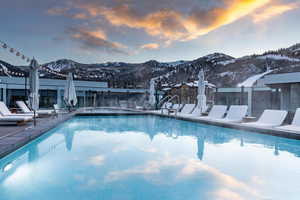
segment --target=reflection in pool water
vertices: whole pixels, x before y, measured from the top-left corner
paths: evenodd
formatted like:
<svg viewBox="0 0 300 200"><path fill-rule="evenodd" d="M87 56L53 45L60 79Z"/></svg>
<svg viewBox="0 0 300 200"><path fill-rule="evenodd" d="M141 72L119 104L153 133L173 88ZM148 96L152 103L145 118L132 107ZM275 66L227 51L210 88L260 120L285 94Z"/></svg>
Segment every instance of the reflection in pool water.
<svg viewBox="0 0 300 200"><path fill-rule="evenodd" d="M0 160L0 199L10 200L27 199L35 200L48 199L66 200L71 199L79 200L118 199L122 200L159 199L174 200L215 199L219 200L262 199L298 199L300 182L300 141L252 133L153 116L101 116L97 117L77 117L58 127L26 146L12 154Z"/></svg>

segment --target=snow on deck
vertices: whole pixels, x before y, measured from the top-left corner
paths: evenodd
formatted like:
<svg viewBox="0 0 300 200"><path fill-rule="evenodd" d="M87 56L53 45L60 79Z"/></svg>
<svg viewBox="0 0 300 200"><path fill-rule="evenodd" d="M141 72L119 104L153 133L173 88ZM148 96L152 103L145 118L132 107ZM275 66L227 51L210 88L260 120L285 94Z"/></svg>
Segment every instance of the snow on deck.
<svg viewBox="0 0 300 200"><path fill-rule="evenodd" d="M260 79L266 75L272 72L274 70L269 70L263 73L252 76L247 79L243 82L238 84L238 87L253 87L254 84Z"/></svg>

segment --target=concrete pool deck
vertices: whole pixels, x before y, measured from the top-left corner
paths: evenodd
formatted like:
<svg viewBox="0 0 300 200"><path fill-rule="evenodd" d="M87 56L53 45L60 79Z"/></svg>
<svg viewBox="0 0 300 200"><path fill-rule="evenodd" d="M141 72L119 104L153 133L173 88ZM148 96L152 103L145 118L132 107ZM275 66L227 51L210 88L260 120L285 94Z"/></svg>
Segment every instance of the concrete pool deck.
<svg viewBox="0 0 300 200"><path fill-rule="evenodd" d="M15 125L6 125L8 126L2 125L0 127L0 158L4 157L5 156L23 146L33 140L37 138L46 132L50 130L65 121L73 117L76 113L66 113L64 114L58 114L56 117L52 116L42 118L38 118L36 122L36 126L34 126L33 122L30 122L24 125L19 126Z"/></svg>
<svg viewBox="0 0 300 200"><path fill-rule="evenodd" d="M97 110L93 109L92 112L82 113L77 113L77 115L83 115L81 116L90 115L142 115L140 114L145 115L146 114L151 115L155 115L163 117L175 118L176 119L195 122L205 124L219 126L226 128L230 128L239 130L243 130L253 132L281 137L300 140L300 132L295 132L284 130L283 130L276 128L268 128L249 126L244 125L240 123L223 122L208 120L204 120L199 118L199 117L191 115L180 115L180 112L178 115L170 114L171 115L166 114L162 114L161 111L150 111L140 110L125 108L120 108L116 107L112 108L108 107L104 109L108 109L118 110L122 109L124 111L120 113L116 112L117 113L105 113L97 112Z"/></svg>
<svg viewBox="0 0 300 200"><path fill-rule="evenodd" d="M170 114L172 115L165 114L161 114L161 112L159 111L148 111L147 113L164 117L168 117L177 119L182 120L195 122L205 124L217 126L220 126L226 128L230 128L234 129L248 131L263 134L270 135L287 138L293 139L300 140L300 132L295 132L283 130L276 128L265 128L261 127L247 126L240 123L226 122L224 122L209 120L200 119L199 117L190 115L191 116L183 115L185 116L178 114L179 115Z"/></svg>
<svg viewBox="0 0 300 200"><path fill-rule="evenodd" d="M56 117L50 116L51 117L41 118L37 119L37 125L33 127L33 122L28 123L22 126L0 126L0 158L5 156L21 147L42 135L53 128L66 121L70 119L74 116L94 116L117 115L154 115L158 116L171 118L205 124L218 126L235 129L239 130L250 131L257 133L276 136L300 140L300 133L286 131L274 128L263 128L246 126L239 123L235 123L211 121L201 119L195 116L190 116L174 115L161 114L160 111L147 111L131 109L119 108L112 108L109 107L105 108L97 108L79 109L78 111L71 113L60 114Z"/></svg>

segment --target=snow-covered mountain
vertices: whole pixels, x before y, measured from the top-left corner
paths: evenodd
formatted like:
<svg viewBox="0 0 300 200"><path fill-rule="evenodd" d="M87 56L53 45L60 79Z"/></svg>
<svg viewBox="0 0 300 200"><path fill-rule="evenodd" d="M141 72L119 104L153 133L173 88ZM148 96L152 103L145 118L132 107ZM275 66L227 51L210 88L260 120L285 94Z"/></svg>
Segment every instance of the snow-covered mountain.
<svg viewBox="0 0 300 200"><path fill-rule="evenodd" d="M197 80L197 76L200 69L204 70L206 79L218 87L233 87L243 82L252 76L261 74L272 69L272 73L300 71L300 44L296 44L288 48L265 52L264 54L258 55L253 55L237 58L221 53L210 54L191 61L159 62L155 60L151 60L143 63L135 63L113 62L94 64L83 64L71 60L65 59L43 64L40 74L44 78L55 78L60 79L64 78L61 74L65 75L71 71L74 75L75 79L86 80L107 81L111 87L147 87L151 78L159 78L163 84L173 84ZM7 75L5 69L12 71L16 74L21 73L24 67L19 67L13 66L0 60L0 75Z"/></svg>

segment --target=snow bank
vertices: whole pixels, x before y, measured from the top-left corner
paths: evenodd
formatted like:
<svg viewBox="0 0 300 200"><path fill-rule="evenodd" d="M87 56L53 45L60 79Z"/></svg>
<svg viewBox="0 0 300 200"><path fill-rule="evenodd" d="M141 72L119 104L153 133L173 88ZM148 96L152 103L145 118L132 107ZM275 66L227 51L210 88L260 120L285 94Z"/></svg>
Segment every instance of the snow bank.
<svg viewBox="0 0 300 200"><path fill-rule="evenodd" d="M231 60L222 61L215 63L218 64L225 66L226 65L235 63L237 61L235 59L231 59Z"/></svg>
<svg viewBox="0 0 300 200"><path fill-rule="evenodd" d="M234 74L234 72L225 72L218 74L222 77L227 76L233 76Z"/></svg>
<svg viewBox="0 0 300 200"><path fill-rule="evenodd" d="M170 67L175 67L179 65L187 63L187 61L177 61L173 62L169 62L165 63L162 64L166 64Z"/></svg>
<svg viewBox="0 0 300 200"><path fill-rule="evenodd" d="M269 54L271 55L260 56L256 58L261 59L266 59L281 60L287 60L293 62L300 62L300 59L292 58L282 55Z"/></svg>

